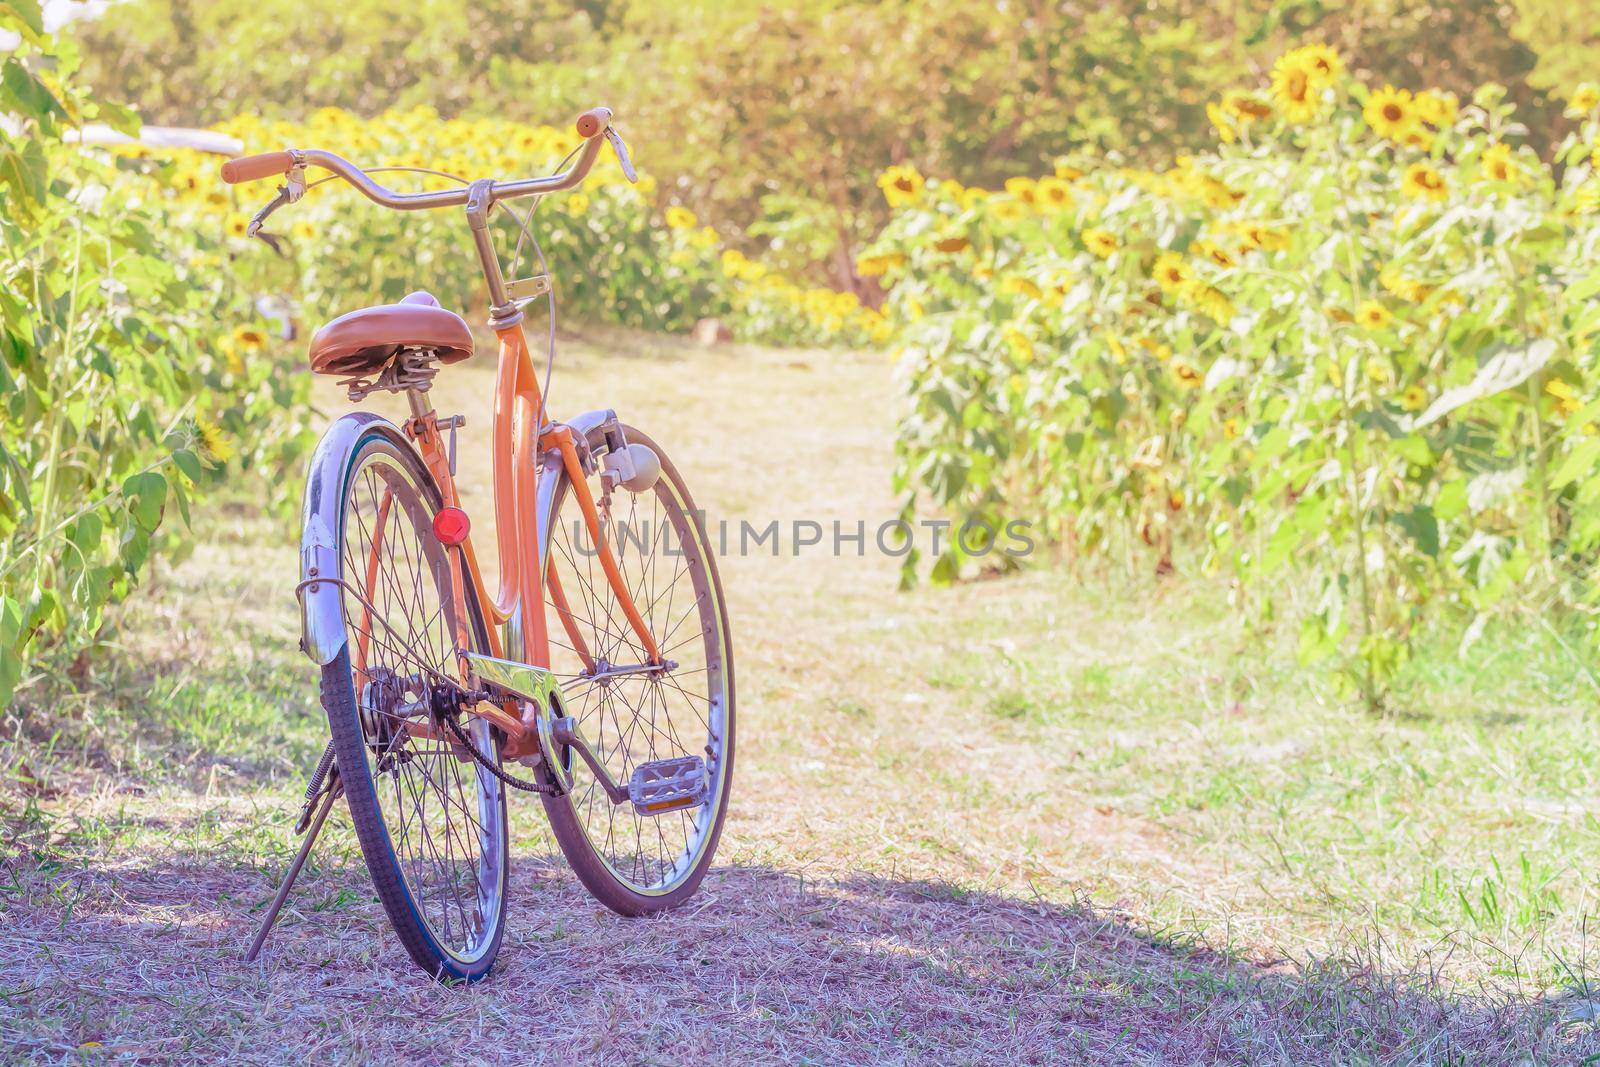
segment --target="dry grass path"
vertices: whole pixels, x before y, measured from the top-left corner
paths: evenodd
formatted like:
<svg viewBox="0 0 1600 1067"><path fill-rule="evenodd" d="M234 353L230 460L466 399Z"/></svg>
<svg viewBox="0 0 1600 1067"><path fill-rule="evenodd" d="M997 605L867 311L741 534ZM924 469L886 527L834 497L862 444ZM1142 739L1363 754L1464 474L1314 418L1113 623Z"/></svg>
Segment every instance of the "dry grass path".
<svg viewBox="0 0 1600 1067"><path fill-rule="evenodd" d="M1580 1058L1599 1048L1590 1032L1555 1027L1556 1008L1474 993L1494 968L1426 951L1430 926L1406 926L1405 967L1439 965L1447 1000L1392 974L1393 960L1360 931L1405 873L1402 853L1364 855L1334 809L1325 820L1237 797L1189 803L1214 785L1199 769L1231 768L1258 801L1353 731L1374 730L1380 756L1409 736L1327 707L1275 726L1270 695L1297 689L1266 666L1231 668L1214 619L1171 619L1159 598L1124 607L1051 573L897 594L895 560L849 546L727 556L723 563L738 663L740 737L733 806L717 868L687 910L648 921L618 919L586 898L552 848L536 803L519 806L510 927L493 979L471 989L445 989L420 977L392 939L347 827L329 835L258 966L238 960L288 853L296 790L321 741L311 668L295 651L294 544L244 505L201 519L197 555L165 574L126 620L124 645L142 664L69 708L97 772L48 781L0 899L0 1059L244 1062L985 1063L1541 1062ZM567 344L553 397L562 413L609 403L666 446L713 522L816 523L891 520L893 376L881 359L729 347L712 351L620 334ZM481 459L492 369L486 360L446 373L435 392L440 411L466 411L466 500L488 545ZM1372 761L1325 772L1368 775ZM1344 966L1294 965L1332 955Z"/></svg>

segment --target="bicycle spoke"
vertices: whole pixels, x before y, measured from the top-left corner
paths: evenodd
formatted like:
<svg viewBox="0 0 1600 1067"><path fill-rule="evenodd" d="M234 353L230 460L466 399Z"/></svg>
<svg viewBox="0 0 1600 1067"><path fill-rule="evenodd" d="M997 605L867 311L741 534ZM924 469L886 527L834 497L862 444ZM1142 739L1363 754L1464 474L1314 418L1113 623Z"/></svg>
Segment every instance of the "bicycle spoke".
<svg viewBox="0 0 1600 1067"><path fill-rule="evenodd" d="M551 608L548 613L554 672L563 682L568 710L612 779L624 784L642 763L718 752L723 739L711 724L724 706L721 624L706 568L707 551L700 525L678 502L675 488L663 477L654 491L638 494L614 491L606 528L621 582L662 656L673 661L664 671L591 677L564 636L563 619ZM687 875L714 821L701 806L655 816L640 815L630 804L613 804L581 761L569 806L593 849L617 878L641 891L666 891ZM568 489L552 531L549 559L568 597L568 616L597 666L639 666L647 662L643 646L614 588L598 565L573 493ZM600 500L598 479L590 479L591 490Z"/></svg>

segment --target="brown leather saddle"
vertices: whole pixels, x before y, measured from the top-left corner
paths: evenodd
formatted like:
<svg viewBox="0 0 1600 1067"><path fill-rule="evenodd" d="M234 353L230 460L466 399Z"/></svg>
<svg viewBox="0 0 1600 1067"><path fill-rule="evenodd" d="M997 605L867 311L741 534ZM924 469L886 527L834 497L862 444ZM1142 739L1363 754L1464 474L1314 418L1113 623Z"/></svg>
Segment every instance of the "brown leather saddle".
<svg viewBox="0 0 1600 1067"><path fill-rule="evenodd" d="M404 297L399 303L368 307L339 316L317 330L310 343L309 358L312 372L348 377L378 373L402 348L430 351L441 364L452 364L472 357L473 340L470 328L462 316L442 308L436 298L423 290Z"/></svg>

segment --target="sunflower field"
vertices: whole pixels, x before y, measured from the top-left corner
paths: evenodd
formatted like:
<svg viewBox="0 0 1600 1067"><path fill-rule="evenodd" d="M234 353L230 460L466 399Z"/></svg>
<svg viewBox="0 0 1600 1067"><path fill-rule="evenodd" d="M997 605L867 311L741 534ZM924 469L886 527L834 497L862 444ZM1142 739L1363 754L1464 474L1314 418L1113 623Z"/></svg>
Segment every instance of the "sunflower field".
<svg viewBox="0 0 1600 1067"><path fill-rule="evenodd" d="M740 338L787 344L862 344L887 338L887 323L854 295L797 283L748 258L686 208L659 204L659 192L648 171L630 185L612 154L605 152L581 188L539 201L533 214L496 212L498 245L506 255L508 278L540 272L531 237L545 254L564 322L605 322L682 333L703 317L725 318ZM252 213L274 190L270 181L228 189L217 176L217 157L186 151L154 153L137 146L123 153L145 159L158 198L191 230L205 235L234 260L232 268L259 291L290 294L301 317L311 325L358 306L394 300L419 287L433 291L445 306L469 315L487 305L468 232L459 211L393 212L372 205L336 178L274 216L265 228L283 238L284 256L274 256L245 233ZM303 124L240 118L213 127L255 152L285 147L318 147L343 155L398 189L437 189L459 184L447 175L508 179L551 173L580 142L570 129L522 126L493 119L444 119L424 105L365 119L335 107L318 110Z"/></svg>
<svg viewBox="0 0 1600 1067"><path fill-rule="evenodd" d="M1600 94L1586 85L1570 93L1568 115L1578 121L1549 164L1515 142L1520 129L1499 85L1485 85L1466 101L1421 87L1367 87L1330 48L1309 44L1279 58L1267 86L1228 92L1208 107L1218 144L1160 171L1129 168L1108 157L1062 157L1049 172L986 191L892 167L880 182L893 218L857 265L885 283L910 404L899 431L897 480L909 518L930 505L977 532L1026 517L1068 549L1169 569L1181 563L1230 578L1241 615L1263 623L1292 603L1304 659L1337 658L1339 676L1377 704L1425 620L1458 618L1471 636L1494 613L1589 618L1595 609L1594 565L1600 546L1600 388L1600 177L1595 176ZM953 542L932 570L943 580L1000 558L980 535Z"/></svg>

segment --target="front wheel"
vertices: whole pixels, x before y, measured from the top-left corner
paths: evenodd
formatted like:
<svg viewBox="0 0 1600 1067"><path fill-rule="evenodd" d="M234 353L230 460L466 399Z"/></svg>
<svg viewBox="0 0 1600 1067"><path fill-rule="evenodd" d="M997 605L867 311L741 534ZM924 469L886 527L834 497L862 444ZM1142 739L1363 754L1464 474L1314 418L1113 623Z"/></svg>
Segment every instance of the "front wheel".
<svg viewBox="0 0 1600 1067"><path fill-rule="evenodd" d="M412 448L394 433L374 430L357 442L345 465L337 545L348 642L323 669L321 689L349 810L374 886L401 942L418 965L434 977L475 981L489 973L504 932L508 855L507 811L502 785L459 744L444 716L490 760L499 760L497 734L483 718L461 715L439 699L463 683L459 651L461 633L474 651L487 651L487 634L470 584L463 590L467 619L458 620L452 568L430 522L442 504L438 488Z"/></svg>
<svg viewBox="0 0 1600 1067"><path fill-rule="evenodd" d="M641 915L678 905L695 891L710 866L726 814L733 767L735 724L733 663L726 607L709 539L682 478L663 450L640 431L623 425L625 441L649 446L661 460L661 474L654 487L636 494L619 487L606 498L598 477L588 478L589 490L600 507L604 533L634 602L669 669L647 670L648 656L602 570L577 499L564 471L552 498L547 565L563 595L565 611L553 595L547 599L546 615L553 669L562 684L565 708L613 781L626 784L642 764L695 756L704 759L706 785L699 804L659 814L642 814L630 803L615 804L582 760L571 761L572 788L562 795L542 797L556 840L586 888L606 906L624 915Z"/></svg>

